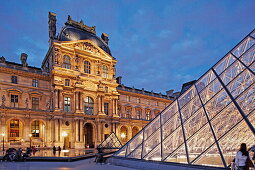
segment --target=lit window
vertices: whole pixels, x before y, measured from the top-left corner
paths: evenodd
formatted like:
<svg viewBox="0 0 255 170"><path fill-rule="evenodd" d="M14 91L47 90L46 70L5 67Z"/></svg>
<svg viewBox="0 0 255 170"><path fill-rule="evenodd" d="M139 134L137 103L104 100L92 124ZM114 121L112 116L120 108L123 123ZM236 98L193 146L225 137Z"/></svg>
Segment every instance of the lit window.
<svg viewBox="0 0 255 170"><path fill-rule="evenodd" d="M139 97L138 99L137 97L137 103L140 103L141 102Z"/></svg>
<svg viewBox="0 0 255 170"><path fill-rule="evenodd" d="M12 119L10 122L10 137L19 137L19 120L17 119Z"/></svg>
<svg viewBox="0 0 255 170"><path fill-rule="evenodd" d="M104 65L102 67L102 77L107 78L108 78L108 67Z"/></svg>
<svg viewBox="0 0 255 170"><path fill-rule="evenodd" d="M33 79L32 82L32 86L34 87L38 87L39 81L37 79Z"/></svg>
<svg viewBox="0 0 255 170"><path fill-rule="evenodd" d="M11 76L11 83L13 83L17 84L17 76Z"/></svg>
<svg viewBox="0 0 255 170"><path fill-rule="evenodd" d="M107 116L109 113L109 103L104 103L104 112Z"/></svg>
<svg viewBox="0 0 255 170"><path fill-rule="evenodd" d="M70 86L70 80L69 79L65 79L65 86Z"/></svg>
<svg viewBox="0 0 255 170"><path fill-rule="evenodd" d="M93 107L94 103L92 98L90 97L86 97L84 100L84 113L88 115L93 115Z"/></svg>
<svg viewBox="0 0 255 170"><path fill-rule="evenodd" d="M39 98L32 97L32 109L37 110L39 109Z"/></svg>
<svg viewBox="0 0 255 170"><path fill-rule="evenodd" d="M69 56L64 56L63 59L63 67L67 69L71 69L70 58Z"/></svg>
<svg viewBox="0 0 255 170"><path fill-rule="evenodd" d="M18 95L11 95L11 107L18 107Z"/></svg>
<svg viewBox="0 0 255 170"><path fill-rule="evenodd" d="M92 73L91 72L91 65L89 61L84 61L84 72L88 74Z"/></svg>
<svg viewBox="0 0 255 170"><path fill-rule="evenodd" d="M150 120L151 119L151 115L150 110L147 110L146 113L146 120Z"/></svg>
<svg viewBox="0 0 255 170"><path fill-rule="evenodd" d="M31 132L33 137L40 137L40 133L39 122L40 121L36 120L32 122L31 127Z"/></svg>
<svg viewBox="0 0 255 170"><path fill-rule="evenodd" d="M71 106L70 97L64 97L64 111L69 112L71 111Z"/></svg>

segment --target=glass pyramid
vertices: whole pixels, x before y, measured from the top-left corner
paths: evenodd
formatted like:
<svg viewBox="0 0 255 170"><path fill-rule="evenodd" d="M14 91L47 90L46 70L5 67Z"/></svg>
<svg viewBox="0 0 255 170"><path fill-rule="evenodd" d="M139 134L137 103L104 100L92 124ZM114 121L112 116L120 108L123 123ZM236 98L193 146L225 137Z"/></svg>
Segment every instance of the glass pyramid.
<svg viewBox="0 0 255 170"><path fill-rule="evenodd" d="M114 132L112 132L98 147L98 148L107 149L118 149L122 147L122 145L118 138Z"/></svg>
<svg viewBox="0 0 255 170"><path fill-rule="evenodd" d="M156 117L114 155L118 157L122 157L157 161L174 162L221 167L226 167L230 164L239 148L241 143L246 143L248 148L255 144L255 110L255 29L202 76L199 80L177 99L172 103Z"/></svg>

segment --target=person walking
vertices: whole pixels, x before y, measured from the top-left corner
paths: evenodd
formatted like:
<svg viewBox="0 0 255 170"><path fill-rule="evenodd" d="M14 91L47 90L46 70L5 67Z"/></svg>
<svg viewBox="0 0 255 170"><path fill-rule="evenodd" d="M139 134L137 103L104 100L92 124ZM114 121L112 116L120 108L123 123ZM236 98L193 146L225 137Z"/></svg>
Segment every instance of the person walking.
<svg viewBox="0 0 255 170"><path fill-rule="evenodd" d="M249 156L249 152L247 151L247 147L245 143L242 143L239 150L236 154L235 161L235 170L247 170L250 168L247 168L247 160L250 160Z"/></svg>

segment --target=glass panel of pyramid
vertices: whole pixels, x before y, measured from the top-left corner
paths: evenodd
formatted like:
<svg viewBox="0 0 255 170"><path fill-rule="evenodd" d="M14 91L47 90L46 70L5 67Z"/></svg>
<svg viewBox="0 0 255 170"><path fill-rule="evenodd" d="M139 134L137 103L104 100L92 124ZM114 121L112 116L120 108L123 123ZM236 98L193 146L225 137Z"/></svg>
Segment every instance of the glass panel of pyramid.
<svg viewBox="0 0 255 170"><path fill-rule="evenodd" d="M246 143L248 148L255 144L255 44L255 30L248 35L218 62L211 68L192 86L171 104L152 121L141 130L139 134L132 139L117 152L114 156L166 162L174 162L203 165L219 167L227 167L233 159L240 146L241 143Z"/></svg>
<svg viewBox="0 0 255 170"><path fill-rule="evenodd" d="M117 149L122 147L122 145L118 138L114 132L112 132L98 147L98 148L111 149Z"/></svg>

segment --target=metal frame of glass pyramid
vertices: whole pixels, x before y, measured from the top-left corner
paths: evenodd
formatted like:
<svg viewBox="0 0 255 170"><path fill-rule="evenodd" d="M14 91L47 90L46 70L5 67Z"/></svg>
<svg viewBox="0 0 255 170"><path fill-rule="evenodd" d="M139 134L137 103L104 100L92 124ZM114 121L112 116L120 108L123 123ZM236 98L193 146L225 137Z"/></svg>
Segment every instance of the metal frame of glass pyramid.
<svg viewBox="0 0 255 170"><path fill-rule="evenodd" d="M114 132L112 132L97 148L108 149L118 149L122 147L122 145L120 141Z"/></svg>
<svg viewBox="0 0 255 170"><path fill-rule="evenodd" d="M255 144L255 86L255 30L248 35L219 61L202 76L199 80L177 99L172 103L148 124L113 156L139 159L170 162L174 162L221 167L227 167L233 159L241 143L246 143L248 148Z"/></svg>

